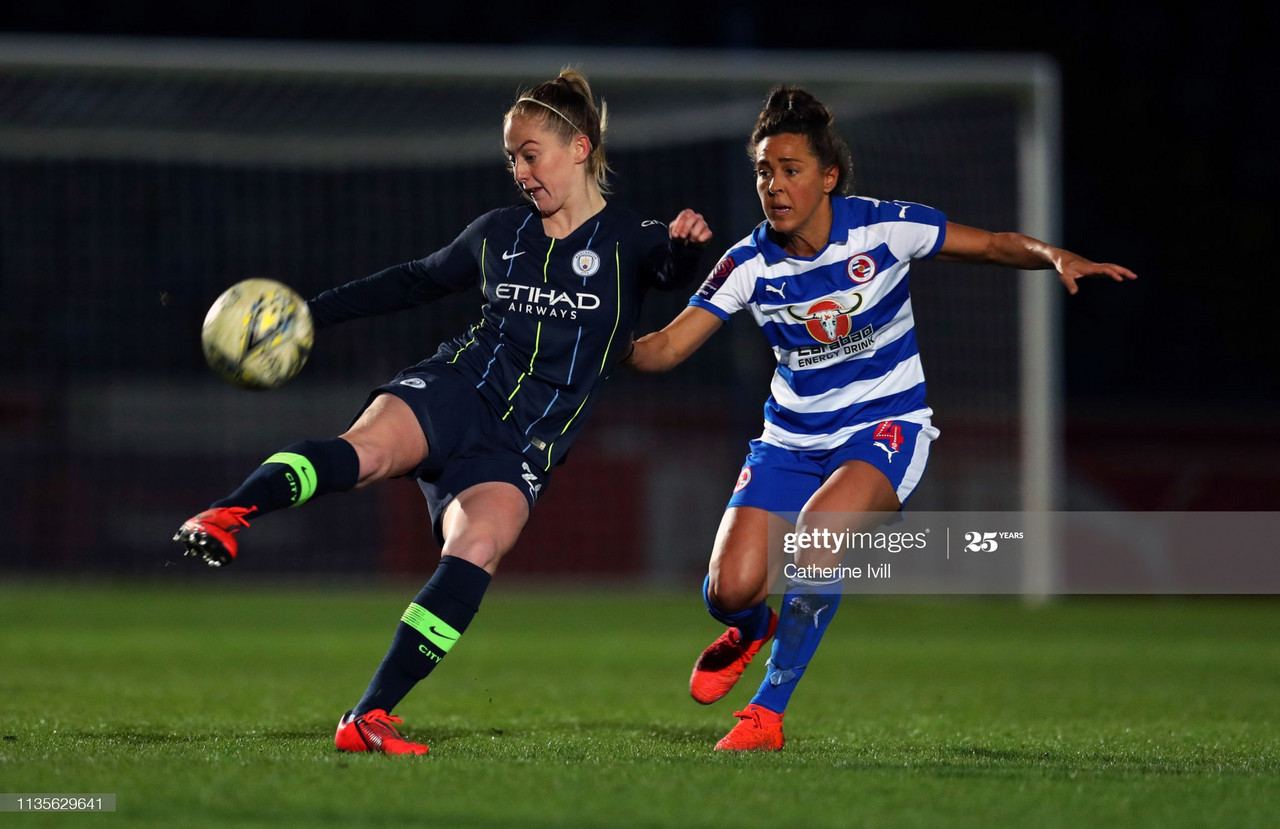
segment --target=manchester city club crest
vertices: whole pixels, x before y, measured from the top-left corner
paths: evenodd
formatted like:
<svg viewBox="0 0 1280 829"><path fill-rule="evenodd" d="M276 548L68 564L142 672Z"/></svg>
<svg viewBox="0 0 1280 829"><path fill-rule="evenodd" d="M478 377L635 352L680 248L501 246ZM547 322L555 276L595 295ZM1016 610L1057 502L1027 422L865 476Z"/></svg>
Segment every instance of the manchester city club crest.
<svg viewBox="0 0 1280 829"><path fill-rule="evenodd" d="M598 254L592 250L588 249L583 249L574 254L573 261L573 267L576 274L582 277L588 277L594 275L599 269L601 260Z"/></svg>

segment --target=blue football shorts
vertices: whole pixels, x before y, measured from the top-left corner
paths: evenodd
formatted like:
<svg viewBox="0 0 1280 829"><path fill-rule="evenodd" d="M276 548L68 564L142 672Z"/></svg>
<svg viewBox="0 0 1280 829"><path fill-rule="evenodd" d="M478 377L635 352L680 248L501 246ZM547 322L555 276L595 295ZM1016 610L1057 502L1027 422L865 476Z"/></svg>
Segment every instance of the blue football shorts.
<svg viewBox="0 0 1280 829"><path fill-rule="evenodd" d="M751 441L749 452L727 507L750 506L781 514L799 513L810 498L840 465L850 460L860 460L871 464L886 476L896 491L900 504L905 505L919 483L927 463L930 445L940 432L931 425L901 420L886 420L855 432L845 444L835 449L819 450L795 450L783 448L758 439Z"/></svg>

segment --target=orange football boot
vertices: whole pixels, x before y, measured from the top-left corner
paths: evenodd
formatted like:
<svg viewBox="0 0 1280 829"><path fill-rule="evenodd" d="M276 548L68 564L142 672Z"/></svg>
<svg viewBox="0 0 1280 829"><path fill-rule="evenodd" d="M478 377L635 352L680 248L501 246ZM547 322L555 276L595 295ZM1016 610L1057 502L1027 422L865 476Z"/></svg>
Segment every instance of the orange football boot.
<svg viewBox="0 0 1280 829"><path fill-rule="evenodd" d="M783 748L785 741L782 725L784 715L755 704L749 704L744 710L735 712L734 716L739 718L738 724L714 746L714 750L743 751L777 751Z"/></svg>
<svg viewBox="0 0 1280 829"><path fill-rule="evenodd" d="M729 628L705 649L695 664L690 680L690 693L695 700L703 704L710 704L722 698L731 690L755 656L774 633L778 622L777 613L770 608L770 618L765 637L744 643L741 630L735 627Z"/></svg>
<svg viewBox="0 0 1280 829"><path fill-rule="evenodd" d="M391 715L381 709L375 709L358 716L350 710L341 718L335 736L335 744L339 750L351 752L379 752L389 755L425 755L430 750L427 745L411 742L398 733L394 725L402 723L402 719Z"/></svg>
<svg viewBox="0 0 1280 829"><path fill-rule="evenodd" d="M172 539L186 546L186 555L200 556L210 567L220 567L228 565L236 559L238 545L235 536L241 528L250 526L246 516L256 511L257 507L215 507L200 513L184 522Z"/></svg>

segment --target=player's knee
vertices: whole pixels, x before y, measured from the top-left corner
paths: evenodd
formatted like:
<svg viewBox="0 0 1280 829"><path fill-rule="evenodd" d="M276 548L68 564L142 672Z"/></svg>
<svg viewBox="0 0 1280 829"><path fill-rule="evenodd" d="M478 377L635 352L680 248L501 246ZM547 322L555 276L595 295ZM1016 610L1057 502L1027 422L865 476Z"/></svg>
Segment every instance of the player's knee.
<svg viewBox="0 0 1280 829"><path fill-rule="evenodd" d="M752 607L765 598L767 591L759 579L721 574L712 574L707 587L707 599L717 610L730 614L737 613Z"/></svg>
<svg viewBox="0 0 1280 829"><path fill-rule="evenodd" d="M429 451L425 437L411 409L402 401L392 395L382 394L374 400L351 428L341 436L355 449L360 462L358 487L388 478L407 474L423 462Z"/></svg>
<svg viewBox="0 0 1280 829"><path fill-rule="evenodd" d="M404 447L393 441L382 440L368 434L352 431L341 436L355 449L359 462L359 477L357 486L362 486L385 479L407 474L422 462L423 457L413 456L406 452Z"/></svg>
<svg viewBox="0 0 1280 829"><path fill-rule="evenodd" d="M492 573L506 551L496 535L481 531L474 531L447 538L441 554L463 559Z"/></svg>
<svg viewBox="0 0 1280 829"><path fill-rule="evenodd" d="M384 450L358 441L351 441L356 449L359 460L359 472L358 485L364 485L388 477L391 466L390 454Z"/></svg>

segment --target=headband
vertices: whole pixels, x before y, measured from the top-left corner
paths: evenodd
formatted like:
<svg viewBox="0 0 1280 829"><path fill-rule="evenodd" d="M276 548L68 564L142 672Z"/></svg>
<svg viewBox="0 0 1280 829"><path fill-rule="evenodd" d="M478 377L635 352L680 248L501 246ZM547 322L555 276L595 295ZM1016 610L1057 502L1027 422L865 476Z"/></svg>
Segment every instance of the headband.
<svg viewBox="0 0 1280 829"><path fill-rule="evenodd" d="M537 104L546 108L557 115L569 124L577 133L585 134L575 123L556 108L540 100L530 97L522 97L517 100L517 104L523 102L531 102Z"/></svg>

